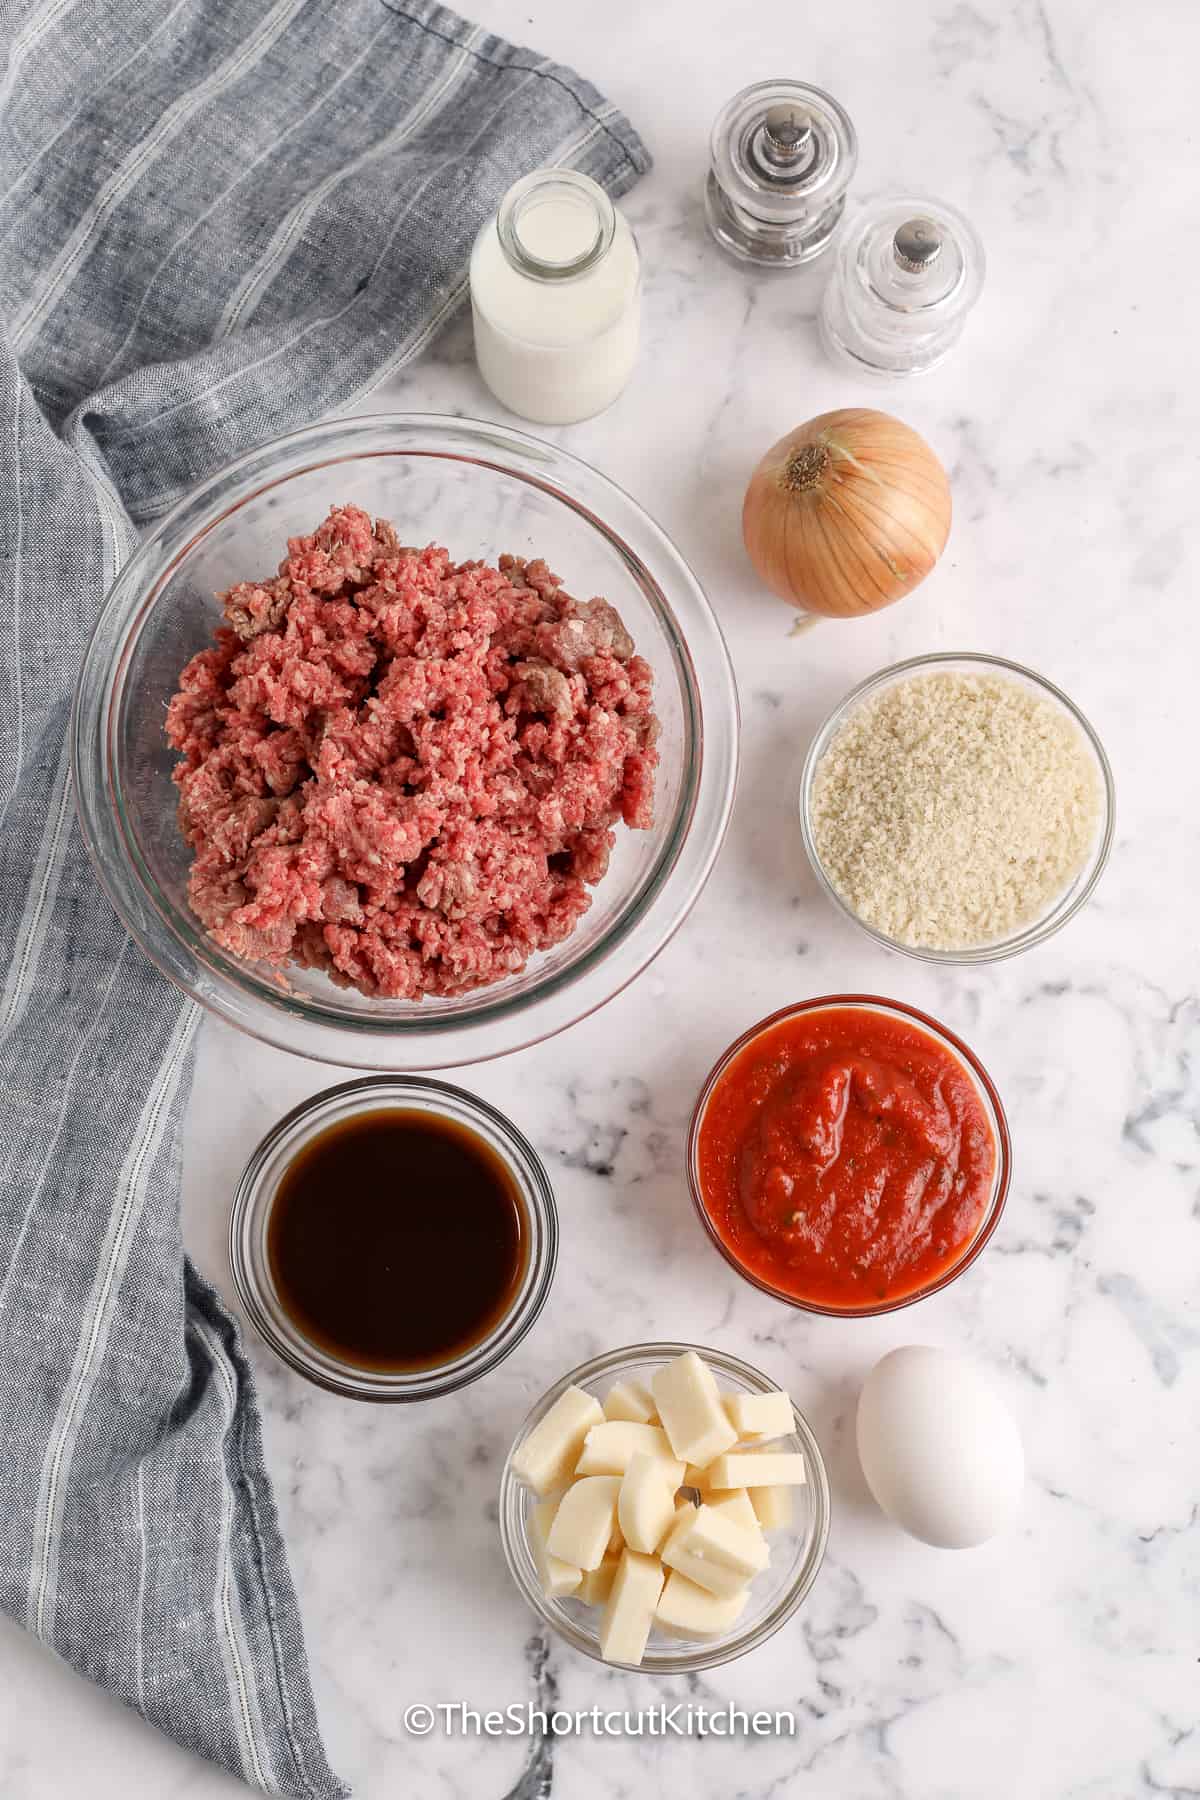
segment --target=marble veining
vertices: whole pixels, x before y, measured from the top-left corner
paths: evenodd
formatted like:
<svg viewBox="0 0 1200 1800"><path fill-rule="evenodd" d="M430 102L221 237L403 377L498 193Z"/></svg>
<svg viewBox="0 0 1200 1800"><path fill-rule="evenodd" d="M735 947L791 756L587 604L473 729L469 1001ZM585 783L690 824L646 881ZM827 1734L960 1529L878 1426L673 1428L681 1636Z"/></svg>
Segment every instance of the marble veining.
<svg viewBox="0 0 1200 1800"><path fill-rule="evenodd" d="M454 1077L513 1114L544 1155L559 1191L564 1253L547 1312L517 1353L481 1385L429 1409L360 1408L307 1388L252 1341L277 1487L331 1756L364 1800L578 1800L660 1792L712 1800L1185 1800L1200 1793L1200 1526L1194 1422L1200 1414L1200 1061L1197 1057L1196 482L1194 99L1200 16L1187 1L976 0L803 9L775 0L661 0L614 25L613 9L480 0L476 18L581 68L640 124L658 165L626 203L646 262L645 350L632 388L607 415L556 436L631 490L674 536L714 599L736 663L744 711L744 771L727 849L691 920L651 970L606 1009L548 1045ZM791 1386L825 1450L834 1501L829 1557L802 1614L755 1655L699 1678L655 1680L608 1671L540 1637L507 1578L496 1535L495 1483L525 1408L570 1363L648 1335L720 1342ZM1015 1138L1014 1187L1000 1231L968 1277L919 1308L869 1323L806 1319L737 1281L698 1229L683 1181L683 1144L694 1093L716 1054L752 1020L794 996L872 990L922 1005L970 1039L1004 1094ZM1118 778L1118 843L1095 902L1067 931L1027 957L991 968L946 971L887 956L832 912L805 867L794 810L799 768L812 728L848 687L887 662L927 649L986 649L1029 662L1071 691L1105 740ZM704 235L700 198L710 118L735 87L776 73L814 80L844 100L861 133L860 199L894 185L941 194L971 215L988 248L989 282L956 355L921 383L869 389L824 365L812 330L824 271L762 279L725 262ZM821 409L853 403L891 406L929 436L951 466L956 519L944 564L914 597L872 620L790 634L791 614L753 583L739 544L740 495L754 461L782 431ZM853 1452L853 1408L861 1378L883 1350L913 1340L964 1349L992 1374L1018 1416L1029 1456L1028 1499L1013 1533L972 1553L939 1553L902 1538L872 1505ZM0 1621L0 1794L7 1800L231 1799L238 1786L164 1742ZM193 1254L225 1289L228 1199L242 1161L278 1114L339 1076L205 1024L185 1154L185 1229ZM767 1739L409 1736L404 1706L457 1700L475 1707L705 1704L786 1709L796 1732ZM471 363L469 326L456 324L421 366L368 404L498 416Z"/></svg>

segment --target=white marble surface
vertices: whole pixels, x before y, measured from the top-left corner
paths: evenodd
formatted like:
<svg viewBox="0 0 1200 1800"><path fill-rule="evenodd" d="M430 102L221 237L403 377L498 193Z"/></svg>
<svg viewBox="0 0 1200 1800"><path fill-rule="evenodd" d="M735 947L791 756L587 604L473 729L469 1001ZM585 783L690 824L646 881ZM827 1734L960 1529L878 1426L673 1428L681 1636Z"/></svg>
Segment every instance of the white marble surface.
<svg viewBox="0 0 1200 1800"><path fill-rule="evenodd" d="M400 1715L416 1699L499 1707L531 1696L530 1623L501 1562L492 1507L502 1453L527 1404L553 1375L596 1350L651 1335L720 1342L789 1384L813 1421L830 1466L835 1512L827 1564L803 1613L765 1649L694 1684L614 1674L552 1646L549 1667L561 1706L640 1705L664 1695L794 1710L797 1736L772 1742L560 1740L523 1800L648 1793L859 1800L1109 1800L1200 1792L1196 1495L1200 1360L1196 1035L1196 655L1195 104L1200 18L1190 0L1133 7L1110 0L857 0L836 8L678 0L631 7L486 0L475 15L582 68L640 123L658 166L628 201L647 266L646 352L632 389L609 414L563 439L632 490L676 538L715 598L736 662L745 712L744 773L729 845L692 920L655 966L605 1011L549 1045L459 1077L520 1120L558 1183L564 1251L548 1311L516 1356L482 1385L428 1410L372 1410L315 1393L251 1344L331 1757L365 1800L495 1800L519 1781L532 1747L519 1740L407 1739ZM869 1324L808 1319L753 1292L715 1258L693 1219L680 1171L683 1129L698 1082L717 1050L756 1016L793 997L853 987L923 1004L973 1041L1006 1095L1016 1143L1016 1184L995 1242L968 1278L920 1308ZM869 949L819 898L804 864L793 812L794 771L813 723L852 682L895 657L937 647L993 649L1033 664L1067 687L1097 723L1118 772L1120 828L1112 865L1090 910L1044 949L994 969L941 973ZM924 383L869 391L822 365L812 325L821 272L763 280L728 266L703 235L699 198L709 118L739 84L780 72L812 78L842 97L861 129L860 197L892 180L944 194L975 218L989 248L989 287L959 353ZM891 405L927 434L952 468L957 517L945 563L915 597L875 620L788 637L789 615L750 579L738 542L739 497L753 460L783 429L828 406ZM1021 1422L1030 1463L1027 1501L1017 1530L974 1553L936 1553L898 1535L865 1497L850 1433L856 1384L880 1352L913 1339L966 1350L994 1375ZM0 1626L0 1791L6 1800L226 1798L239 1790L76 1681L9 1625ZM243 1159L271 1120L336 1076L206 1025L186 1156L186 1225L193 1252L229 1293L223 1245L230 1191ZM494 414L461 330L374 404Z"/></svg>

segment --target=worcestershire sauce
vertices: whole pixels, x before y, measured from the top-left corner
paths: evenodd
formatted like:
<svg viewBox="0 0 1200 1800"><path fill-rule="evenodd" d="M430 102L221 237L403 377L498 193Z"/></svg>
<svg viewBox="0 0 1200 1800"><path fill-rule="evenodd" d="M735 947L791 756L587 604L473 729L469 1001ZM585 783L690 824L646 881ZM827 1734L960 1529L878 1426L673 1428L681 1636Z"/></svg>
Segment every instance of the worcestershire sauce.
<svg viewBox="0 0 1200 1800"><path fill-rule="evenodd" d="M525 1269L528 1233L522 1201L508 1167L480 1136L454 1121L423 1112L380 1108L335 1124L301 1148L277 1186L268 1223L268 1260L280 1304L307 1339L348 1363L371 1371L416 1370L448 1362L488 1336L514 1302Z"/></svg>

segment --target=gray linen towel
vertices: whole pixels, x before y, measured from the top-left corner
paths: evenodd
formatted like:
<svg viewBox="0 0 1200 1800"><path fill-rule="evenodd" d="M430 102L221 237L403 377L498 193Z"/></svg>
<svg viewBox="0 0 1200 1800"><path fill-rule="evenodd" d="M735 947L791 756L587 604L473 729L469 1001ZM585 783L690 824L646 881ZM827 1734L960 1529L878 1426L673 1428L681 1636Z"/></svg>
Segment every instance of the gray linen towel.
<svg viewBox="0 0 1200 1800"><path fill-rule="evenodd" d="M252 1383L229 1316L183 1257L178 1214L178 1146L197 1016L132 948L94 882L74 824L64 750L71 682L100 600L141 523L160 515L197 480L251 444L350 404L421 349L462 298L472 233L516 176L551 161L577 166L620 193L648 163L631 126L574 73L500 41L426 0L141 0L12 0L4 7L0 134L0 934L5 963L0 1019L0 1604L66 1659L182 1742L271 1793L324 1797L344 1791L325 1761L310 1691L298 1613L264 1467Z"/></svg>

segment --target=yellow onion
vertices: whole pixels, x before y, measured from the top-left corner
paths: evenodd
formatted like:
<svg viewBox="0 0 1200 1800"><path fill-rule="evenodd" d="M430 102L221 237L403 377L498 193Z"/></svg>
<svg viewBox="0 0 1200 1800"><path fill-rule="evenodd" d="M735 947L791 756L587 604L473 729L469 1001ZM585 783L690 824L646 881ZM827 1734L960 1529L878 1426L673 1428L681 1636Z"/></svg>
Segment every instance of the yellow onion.
<svg viewBox="0 0 1200 1800"><path fill-rule="evenodd" d="M899 420L871 409L845 409L822 414L785 436L765 455L752 476L743 505L743 533L747 551L762 579L774 592L806 612L829 616L858 616L891 604L914 589L934 567L944 548L951 522L951 494L945 469L924 438Z"/></svg>

